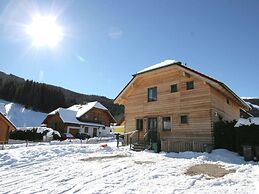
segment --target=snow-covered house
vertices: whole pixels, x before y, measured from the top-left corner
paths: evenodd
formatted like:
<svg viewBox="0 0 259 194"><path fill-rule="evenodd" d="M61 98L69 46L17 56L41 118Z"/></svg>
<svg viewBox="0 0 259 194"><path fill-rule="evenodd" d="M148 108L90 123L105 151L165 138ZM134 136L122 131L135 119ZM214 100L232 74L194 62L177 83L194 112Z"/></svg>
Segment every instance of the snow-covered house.
<svg viewBox="0 0 259 194"><path fill-rule="evenodd" d="M49 113L42 123L49 127L54 129L58 131L62 134L63 133L69 133L75 136L79 133L86 133L92 137L99 136L105 136L109 135L110 131L109 127L111 123L116 123L116 121L112 115L107 108L100 103L96 101L94 102L90 102L86 104L82 105L74 105L68 108L59 108Z"/></svg>
<svg viewBox="0 0 259 194"><path fill-rule="evenodd" d="M173 60L167 60L137 72L129 82L122 90L115 99L114 102L125 106L125 131L127 134L131 133L131 142L136 142L138 146L144 142L153 143L157 143L161 142L162 151L184 151L188 150L199 151L204 151L204 147L208 144L214 144L214 140L213 135L214 131L213 127L214 123L221 119L230 121L239 119L241 110L247 111L250 107L228 87L223 83L213 78L188 67L180 62Z"/></svg>

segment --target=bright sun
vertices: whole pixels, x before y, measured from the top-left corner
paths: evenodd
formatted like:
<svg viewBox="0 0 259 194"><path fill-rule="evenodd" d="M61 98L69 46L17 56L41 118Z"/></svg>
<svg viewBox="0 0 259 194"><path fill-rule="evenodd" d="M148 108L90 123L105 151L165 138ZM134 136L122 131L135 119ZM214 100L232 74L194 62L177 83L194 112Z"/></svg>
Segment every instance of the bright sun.
<svg viewBox="0 0 259 194"><path fill-rule="evenodd" d="M26 27L26 31L31 37L33 41L33 46L39 47L43 46L47 46L52 48L56 46L63 38L64 35L61 27L57 24L56 23L56 19L55 17L51 15L45 16L38 15L34 17L33 16L33 20L32 24L31 24Z"/></svg>

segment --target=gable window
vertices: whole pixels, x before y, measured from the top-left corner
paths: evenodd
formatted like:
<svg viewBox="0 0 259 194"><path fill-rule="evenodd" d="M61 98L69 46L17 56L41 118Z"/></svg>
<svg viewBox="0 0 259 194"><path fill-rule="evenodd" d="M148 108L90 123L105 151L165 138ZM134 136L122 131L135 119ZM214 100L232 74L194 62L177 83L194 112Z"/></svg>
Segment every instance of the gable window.
<svg viewBox="0 0 259 194"><path fill-rule="evenodd" d="M157 100L157 87L151 87L153 88L148 88L148 102L155 101Z"/></svg>
<svg viewBox="0 0 259 194"><path fill-rule="evenodd" d="M171 118L169 117L163 117L163 131L171 131Z"/></svg>
<svg viewBox="0 0 259 194"><path fill-rule="evenodd" d="M188 116L186 115L182 115L180 119L181 119L181 124L188 124Z"/></svg>
<svg viewBox="0 0 259 194"><path fill-rule="evenodd" d="M177 84L173 84L172 86L171 84L171 93L177 92L178 91L177 86Z"/></svg>
<svg viewBox="0 0 259 194"><path fill-rule="evenodd" d="M189 90L194 89L194 82L192 81L188 82L186 82L186 89Z"/></svg>
<svg viewBox="0 0 259 194"><path fill-rule="evenodd" d="M143 129L143 119L136 119L136 130L142 131Z"/></svg>

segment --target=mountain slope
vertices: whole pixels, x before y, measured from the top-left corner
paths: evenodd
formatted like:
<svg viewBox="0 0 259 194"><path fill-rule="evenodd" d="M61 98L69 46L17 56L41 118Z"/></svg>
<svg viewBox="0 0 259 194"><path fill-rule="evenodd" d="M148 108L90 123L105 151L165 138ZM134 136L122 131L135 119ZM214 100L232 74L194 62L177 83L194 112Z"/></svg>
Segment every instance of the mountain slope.
<svg viewBox="0 0 259 194"><path fill-rule="evenodd" d="M63 107L66 108L75 104L81 104L92 101L97 101L101 102L104 106L108 108L115 118L118 119L122 117L124 113L124 107L113 103L113 100L103 96L92 95L88 95L82 94L65 89L64 88L42 83L40 83L24 79L11 74L10 75L0 72L0 98L8 101L17 103L21 104L25 106L25 108L30 108L36 111L45 112L49 112L59 107Z"/></svg>
<svg viewBox="0 0 259 194"><path fill-rule="evenodd" d="M0 100L0 111L7 116L8 119L17 127L36 127L40 126L43 120L46 116L47 115L46 113L38 112L28 109L27 110L24 106L6 101Z"/></svg>

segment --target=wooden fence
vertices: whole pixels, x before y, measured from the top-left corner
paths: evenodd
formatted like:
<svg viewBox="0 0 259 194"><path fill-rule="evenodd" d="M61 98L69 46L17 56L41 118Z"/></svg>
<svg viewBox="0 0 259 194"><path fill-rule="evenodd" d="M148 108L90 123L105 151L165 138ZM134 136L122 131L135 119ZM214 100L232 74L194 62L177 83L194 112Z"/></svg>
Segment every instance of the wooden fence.
<svg viewBox="0 0 259 194"><path fill-rule="evenodd" d="M161 149L162 151L171 152L177 152L190 151L203 152L207 151L209 153L212 148L212 146L207 143L198 141L183 141L165 140L161 140Z"/></svg>

